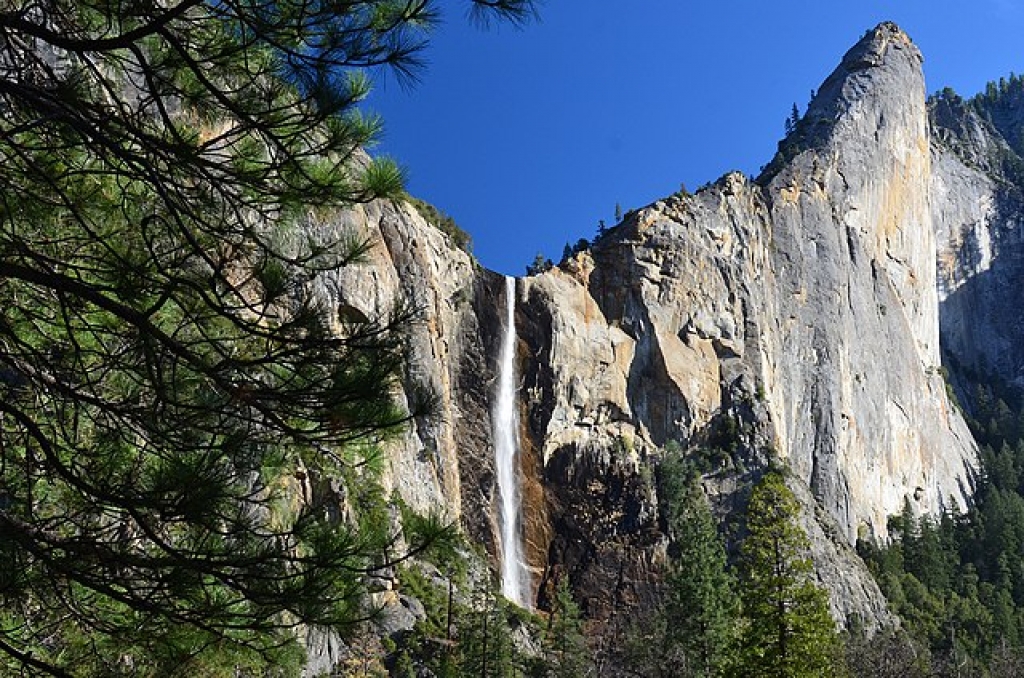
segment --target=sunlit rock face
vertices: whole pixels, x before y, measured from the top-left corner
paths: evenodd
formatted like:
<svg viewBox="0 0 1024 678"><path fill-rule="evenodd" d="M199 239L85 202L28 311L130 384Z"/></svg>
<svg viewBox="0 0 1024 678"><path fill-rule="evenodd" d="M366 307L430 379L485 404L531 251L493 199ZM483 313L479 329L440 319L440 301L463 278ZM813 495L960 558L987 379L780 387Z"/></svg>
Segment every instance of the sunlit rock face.
<svg viewBox="0 0 1024 678"><path fill-rule="evenodd" d="M973 444L960 416L949 406L939 370L938 296L936 290L936 243L932 211L930 143L920 54L905 34L889 23L867 34L844 58L840 68L825 81L794 136L796 154L765 186L776 247L772 258L779 314L775 365L783 365L775 410L782 414L775 427L780 450L789 450L790 463L851 538L861 529L884 536L886 519L909 497L919 510L934 512L945 506L964 506L975 462Z"/></svg>
<svg viewBox="0 0 1024 678"><path fill-rule="evenodd" d="M666 448L679 448L704 465L706 487L723 519L742 511L750 486L773 459L789 465L822 582L829 587L837 619L886 620L885 602L850 546L860 537L886 538L886 520L909 502L918 513L965 507L977 472L976 449L958 411L948 400L940 368L940 346L962 363L992 369L1021 383L1024 373L1024 323L1015 308L1023 280L1022 199L1003 162L1013 147L996 127L955 101L926 103L920 52L899 28L885 23L865 35L825 80L802 119L756 181L735 172L692 194L678 193L632 213L585 252L515 286L526 561L533 572L532 603L543 606L553 580L567 573L588 616L611 621L621 605L649 606L665 561L664 498L658 496L658 464ZM313 281L340 323L385 312L400 298L411 299L420 314L406 331L411 354L401 398L423 387L437 395L436 415L415 421L399 439L386 442L385 484L418 511L441 510L497 560L497 512L491 417L504 308L503 278L482 268L405 203L374 203L336 218L315 220L322 235L359 234L374 241L364 262Z"/></svg>
<svg viewBox="0 0 1024 678"><path fill-rule="evenodd" d="M413 321L400 323L402 336L408 347L407 373L395 396L407 404L427 393L434 398L432 414L411 421L398 438L383 441L385 490L396 492L410 508L422 514L437 512L455 521L463 516L479 535L489 532L489 504L493 490L493 463L475 453L490 447L489 390L493 376L492 363L500 328L495 284L501 278L481 271L469 255L454 247L442 231L427 223L411 204L379 201L324 219L315 219L315 236L324 241L352 239L369 243L366 254L355 263L320 275L312 284L341 332L345 323L375 318L385 322L395 313L412 314ZM477 305L483 307L483 317L478 316ZM465 454L473 463L463 463Z"/></svg>
<svg viewBox="0 0 1024 678"><path fill-rule="evenodd" d="M530 434L541 452L555 527L548 563L574 570L598 609L611 606L608 591L640 599L663 544L654 485L644 471L668 444L690 449L732 447L732 457L707 483L724 511L742 503L743 488L771 455L785 459L808 500L808 520L823 578L832 584L837 615L878 611L879 597L871 581L850 576L846 548L860 536L886 537L886 517L899 512L907 499L921 513L966 506L976 466L975 447L961 417L949 403L941 376L932 157L920 53L900 29L885 23L866 35L820 88L808 111L757 182L733 173L693 195L674 195L632 214L586 253L524 284L524 336L532 362L523 369ZM844 577L856 590L837 591Z"/></svg>
<svg viewBox="0 0 1024 678"><path fill-rule="evenodd" d="M484 269L408 202L377 201L336 215L311 214L309 235L322 242L353 240L368 243L365 255L356 262L320 275L310 283L338 332L346 332L346 324L389 318L393 313L412 314L412 321L401 322L401 335L408 349L405 375L394 396L408 405L427 395L434 405L428 415L413 419L399 435L380 442L384 491L399 498L411 509L423 515L435 513L460 526L471 542L481 546L496 568L499 564L499 497L494 459L494 436L491 412L495 399L499 368L499 350L505 322L505 284L502 276ZM528 564L537 572L543 571L550 528L536 450L528 441L523 450L522 493ZM516 347L517 362L525 362L521 341Z"/></svg>

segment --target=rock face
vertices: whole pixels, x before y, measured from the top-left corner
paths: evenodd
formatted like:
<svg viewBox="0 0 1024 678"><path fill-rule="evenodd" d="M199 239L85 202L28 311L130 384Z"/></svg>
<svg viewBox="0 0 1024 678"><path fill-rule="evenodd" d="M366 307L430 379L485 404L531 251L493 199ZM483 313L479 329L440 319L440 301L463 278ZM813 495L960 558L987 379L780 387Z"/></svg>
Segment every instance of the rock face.
<svg viewBox="0 0 1024 678"><path fill-rule="evenodd" d="M577 570L585 589L602 593L645 581L647 562L657 560L658 518L641 470L668 444L730 458L707 484L727 507L743 501L734 475L753 475L772 453L786 460L818 511L808 513L823 579L841 580L845 549L860 535L886 536L886 519L910 500L921 513L966 506L976 461L973 443L960 415L949 404L939 369L939 336L929 132L920 54L903 32L885 23L859 42L822 86L807 112L758 183L734 173L694 196L674 195L634 214L586 254L523 285L528 353L538 357L525 372L531 438L542 450L556 533L550 560ZM838 616L877 606L877 593L868 581L860 591L832 597ZM599 506L580 509L580 502L597 497Z"/></svg>
<svg viewBox="0 0 1024 678"><path fill-rule="evenodd" d="M424 515L435 511L454 521L460 521L474 538L488 544L493 533L495 490L489 409L500 325L498 275L480 269L469 255L454 247L447 236L427 222L410 203L375 202L318 223L316 235L323 239L354 238L372 243L363 261L320 275L314 282L326 308L339 309L338 317L384 318L406 305L415 312L415 321L405 327L409 353L404 392L395 395L408 401L428 392L437 403L432 416L416 419L399 440L386 443L388 466L383 477L386 490L396 492L410 508Z"/></svg>
<svg viewBox="0 0 1024 678"><path fill-rule="evenodd" d="M951 504L963 506L974 462L973 445L960 417L949 406L939 374L939 339L935 271L936 249L931 210L929 137L920 54L904 33L891 24L882 24L856 45L822 86L791 141L798 155L763 183L772 218L778 329L773 361L782 398L771 400L779 446L825 507L853 539L859 528L885 536L885 517L896 512L907 496L922 510L932 512ZM793 357L804 357L794 370Z"/></svg>
<svg viewBox="0 0 1024 678"><path fill-rule="evenodd" d="M1023 97L1009 93L1009 110L985 120L976 109L949 92L934 98L930 106L933 134L933 213L939 248L938 281L943 347L956 364L983 373L990 371L1020 389L1024 388L1024 320L1016 303L1024 286L1024 178L1020 126L1024 119Z"/></svg>
<svg viewBox="0 0 1024 678"><path fill-rule="evenodd" d="M608 620L621 605L646 605L654 594L667 545L658 489L658 464L666 449L680 448L705 468L705 487L723 520L743 509L750 486L773 459L789 465L821 580L828 587L837 619L887 620L886 603L851 547L859 536L887 537L886 521L909 501L917 512L965 507L977 472L976 448L958 410L949 403L940 369L940 341L958 360L1024 377L1024 329L1019 314L1002 314L1006 298L1021 287L1022 235L1022 200L1004 169L1014 147L994 126L948 96L926 104L920 52L893 24L881 24L849 51L757 181L733 173L693 195L675 194L633 213L586 251L543 274L520 280L516 292L527 554L541 605L553 578L567 573L589 617ZM504 288L501 277L480 268L407 204L372 204L317 227L332 235L353 231L376 240L366 262L316 281L327 302L345 313L373 317L405 296L420 309L420 321L408 331L411 350L406 392L426 388L439 396L439 416L416 422L402 440L390 444L387 483L418 511L442 509L494 556L497 513L490 412Z"/></svg>

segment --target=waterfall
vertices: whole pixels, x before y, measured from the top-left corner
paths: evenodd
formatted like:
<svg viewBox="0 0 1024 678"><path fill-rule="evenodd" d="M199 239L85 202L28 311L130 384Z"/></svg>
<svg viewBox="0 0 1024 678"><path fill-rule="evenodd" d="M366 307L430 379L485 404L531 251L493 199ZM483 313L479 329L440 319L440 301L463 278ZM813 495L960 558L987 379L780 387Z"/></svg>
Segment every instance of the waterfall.
<svg viewBox="0 0 1024 678"><path fill-rule="evenodd" d="M502 593L508 600L522 607L529 608L532 590L530 575L525 562L521 526L521 508L519 480L519 425L515 360L516 335L514 318L515 304L515 279L506 275L505 282L506 310L505 330L500 349L498 383L492 415L495 445L495 459L500 507L499 517L500 533L499 543Z"/></svg>

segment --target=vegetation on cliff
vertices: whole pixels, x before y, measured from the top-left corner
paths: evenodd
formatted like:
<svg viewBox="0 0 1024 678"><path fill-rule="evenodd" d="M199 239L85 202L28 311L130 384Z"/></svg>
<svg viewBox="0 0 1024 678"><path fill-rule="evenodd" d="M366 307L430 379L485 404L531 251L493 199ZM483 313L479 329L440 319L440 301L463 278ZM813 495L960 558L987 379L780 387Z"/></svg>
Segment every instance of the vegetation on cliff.
<svg viewBox="0 0 1024 678"><path fill-rule="evenodd" d="M1007 77L1001 78L997 81L988 82L984 91L971 99L970 103L977 112L997 129L1017 155L1024 156L1024 87L1024 77L1012 73Z"/></svg>
<svg viewBox="0 0 1024 678"><path fill-rule="evenodd" d="M684 462L676 449L667 452L661 467L663 508L672 545L660 606L651 623L634 642L632 662L641 666L651 677L686 675L708 678L724 674L733 661L740 627L740 601L736 591L736 578L728 567L725 547L702 486L700 473L690 464Z"/></svg>

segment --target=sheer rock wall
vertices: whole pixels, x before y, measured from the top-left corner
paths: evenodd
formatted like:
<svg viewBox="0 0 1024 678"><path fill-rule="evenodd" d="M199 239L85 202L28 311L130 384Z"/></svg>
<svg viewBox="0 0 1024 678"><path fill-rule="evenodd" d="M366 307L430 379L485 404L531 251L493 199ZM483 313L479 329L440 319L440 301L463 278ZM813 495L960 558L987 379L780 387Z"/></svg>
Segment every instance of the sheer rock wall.
<svg viewBox="0 0 1024 678"><path fill-rule="evenodd" d="M667 544L657 488L658 463L667 447L677 446L705 463L705 485L722 520L740 513L751 485L773 459L790 466L821 579L830 590L837 619L887 620L886 603L851 547L859 537L887 538L886 521L908 501L921 513L967 506L977 470L976 448L940 374L940 341L960 361L991 366L1019 380L1024 374L1024 324L1005 307L1020 291L1024 216L1020 192L990 160L1001 141L994 128L966 109L926 103L920 53L905 34L890 23L867 32L826 80L778 154L755 182L736 172L693 194L676 194L630 214L589 249L547 272L517 282L526 549L541 604L556 573L567 573L589 616L610 621L618 604L645 606L655 591ZM496 499L489 411L494 381L503 289L501 277L478 266L408 205L379 202L317 226L332 235L348 231L371 235L376 243L366 262L316 281L330 306L370 317L403 296L413 299L422 315L409 334L411 352L406 391L424 385L439 396L438 416L416 422L400 441L389 443L387 483L418 511L442 508L494 556Z"/></svg>

